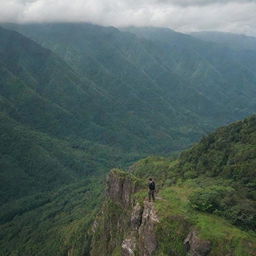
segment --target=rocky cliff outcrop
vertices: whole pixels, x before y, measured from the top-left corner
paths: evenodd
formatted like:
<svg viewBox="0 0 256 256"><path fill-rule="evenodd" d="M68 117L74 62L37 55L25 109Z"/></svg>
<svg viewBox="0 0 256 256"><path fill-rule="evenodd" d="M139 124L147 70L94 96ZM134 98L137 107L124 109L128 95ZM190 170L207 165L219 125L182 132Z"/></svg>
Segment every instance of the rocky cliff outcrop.
<svg viewBox="0 0 256 256"><path fill-rule="evenodd" d="M134 255L149 256L153 255L157 248L157 240L155 230L156 232L156 225L159 221L153 203L148 202L144 200L143 206L141 206L137 203L134 207L132 211L131 218L131 222L130 220L131 225L130 227L131 229L129 233L125 238L122 243L122 247L121 254L123 256L130 256Z"/></svg>
<svg viewBox="0 0 256 256"><path fill-rule="evenodd" d="M146 191L141 189L145 187L141 181L131 174L116 169L111 171L107 179L106 197L105 202L93 225L93 234L91 256L144 256L163 255L184 256L188 255L193 256L208 256L211 250L211 242L201 239L199 235L193 228L191 224L184 224L184 240L180 241L183 248L181 254L176 252L175 243L168 245L162 250L160 245L161 239L161 234L159 237L159 228L161 221L158 215L154 203L142 199L146 196ZM171 218L170 221L177 223L182 223L182 217ZM175 241L175 230L169 230L167 233L171 234Z"/></svg>
<svg viewBox="0 0 256 256"><path fill-rule="evenodd" d="M117 169L113 169L110 173L107 178L106 187L106 198L120 204L126 208L130 208L133 204L132 197L139 189L139 180L132 175L130 175Z"/></svg>
<svg viewBox="0 0 256 256"><path fill-rule="evenodd" d="M105 255L108 256L112 255L133 256L139 255L144 256L152 256L157 247L157 241L155 231L156 225L159 221L153 203L145 201L137 202L133 195L141 189L141 182L132 175L118 170L112 170L107 179L106 197L106 201L100 213L97 217L93 226L93 230L94 234L93 238L91 256Z"/></svg>

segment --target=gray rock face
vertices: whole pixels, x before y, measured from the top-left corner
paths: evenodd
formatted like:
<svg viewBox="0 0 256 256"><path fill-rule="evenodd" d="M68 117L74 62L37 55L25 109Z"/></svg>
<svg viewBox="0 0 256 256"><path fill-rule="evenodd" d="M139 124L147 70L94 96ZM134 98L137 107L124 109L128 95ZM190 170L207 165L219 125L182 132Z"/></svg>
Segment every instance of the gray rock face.
<svg viewBox="0 0 256 256"><path fill-rule="evenodd" d="M157 248L157 240L155 230L155 226L159 221L153 203L147 202L145 200L144 204L144 208L142 217L142 221L141 225L139 229L139 249L141 253L140 255L145 256L151 256Z"/></svg>
<svg viewBox="0 0 256 256"><path fill-rule="evenodd" d="M122 256L135 256L136 245L136 241L134 237L130 238L126 238L122 243Z"/></svg>
<svg viewBox="0 0 256 256"><path fill-rule="evenodd" d="M206 256L210 253L211 249L211 242L209 241L200 239L197 234L196 231L191 231L188 235L184 242L184 244L187 250L189 256Z"/></svg>
<svg viewBox="0 0 256 256"><path fill-rule="evenodd" d="M132 181L130 176L120 175L117 170L116 172L115 170L109 173L107 180L107 186L106 193L107 197L114 201L115 202L117 202L121 204L126 208L130 207L132 204L132 200L131 198L132 194L136 192L138 188L136 186L136 182Z"/></svg>
<svg viewBox="0 0 256 256"><path fill-rule="evenodd" d="M133 230L138 230L142 222L143 207L138 203L137 203L133 209L131 216L131 226Z"/></svg>
<svg viewBox="0 0 256 256"><path fill-rule="evenodd" d="M150 256L154 253L157 248L157 240L155 232L156 225L159 221L153 203L148 203L150 202L145 201L143 207L138 204L138 203L134 206L131 217L131 225L132 229L128 237L123 241L122 246L122 256L130 256L134 255L145 256Z"/></svg>
<svg viewBox="0 0 256 256"><path fill-rule="evenodd" d="M135 204L133 196L140 188L139 184L135 177L119 170L112 170L107 179L106 196L107 200L93 225L92 230L95 235L92 242L91 256L96 256L100 255L105 256L111 256L116 246L121 246L121 256L152 256L157 248L156 225L159 221L153 203L144 201L143 205L138 202ZM101 233L97 233L98 229ZM109 208L109 203L112 206ZM103 240L108 242L103 243ZM118 208L118 215L116 211Z"/></svg>

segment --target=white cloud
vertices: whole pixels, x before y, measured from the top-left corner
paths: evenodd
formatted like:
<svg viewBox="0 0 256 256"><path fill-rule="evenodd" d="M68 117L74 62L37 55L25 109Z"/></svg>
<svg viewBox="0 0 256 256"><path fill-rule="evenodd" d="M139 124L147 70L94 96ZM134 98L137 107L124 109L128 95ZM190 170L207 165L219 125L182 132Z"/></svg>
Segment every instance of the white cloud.
<svg viewBox="0 0 256 256"><path fill-rule="evenodd" d="M254 0L155 0L155 2L160 3L167 4L171 4L183 6L196 6L209 5L219 3L224 4L232 2L233 3L251 3L256 1Z"/></svg>
<svg viewBox="0 0 256 256"><path fill-rule="evenodd" d="M163 26L168 27L185 32L205 30L213 30L224 31L247 34L256 36L256 0L117 0L20 0L0 0L0 22L60 22L64 21L71 22L90 22L103 25L122 26L134 25L137 26Z"/></svg>

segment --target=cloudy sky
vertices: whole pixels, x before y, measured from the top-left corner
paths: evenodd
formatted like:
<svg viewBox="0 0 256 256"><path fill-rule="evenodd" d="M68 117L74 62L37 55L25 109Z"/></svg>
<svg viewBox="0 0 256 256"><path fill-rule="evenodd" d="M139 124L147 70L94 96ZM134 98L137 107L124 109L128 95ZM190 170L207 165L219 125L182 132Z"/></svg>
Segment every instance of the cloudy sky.
<svg viewBox="0 0 256 256"><path fill-rule="evenodd" d="M186 32L206 30L214 30L238 33L256 36L256 0L0 0L0 22L61 22L65 21L70 22L90 22L102 25L123 26L133 25L138 26L162 26L171 28L179 31Z"/></svg>

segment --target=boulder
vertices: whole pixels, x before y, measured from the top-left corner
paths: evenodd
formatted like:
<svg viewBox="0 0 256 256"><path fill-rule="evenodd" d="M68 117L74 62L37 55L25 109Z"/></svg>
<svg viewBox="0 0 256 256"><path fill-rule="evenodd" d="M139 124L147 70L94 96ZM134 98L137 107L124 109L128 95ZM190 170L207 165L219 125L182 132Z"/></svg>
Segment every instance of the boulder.
<svg viewBox="0 0 256 256"><path fill-rule="evenodd" d="M188 253L188 255L193 256L206 256L210 253L211 249L211 242L207 240L200 239L196 231L191 231L188 235L184 241L184 244Z"/></svg>

